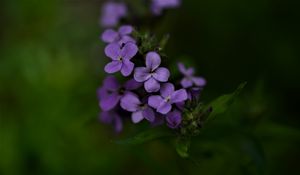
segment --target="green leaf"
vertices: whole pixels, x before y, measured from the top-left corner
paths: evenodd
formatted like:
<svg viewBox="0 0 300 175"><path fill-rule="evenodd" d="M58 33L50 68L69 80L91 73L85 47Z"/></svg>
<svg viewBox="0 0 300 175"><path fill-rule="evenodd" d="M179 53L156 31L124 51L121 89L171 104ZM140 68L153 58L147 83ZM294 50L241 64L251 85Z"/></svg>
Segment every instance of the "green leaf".
<svg viewBox="0 0 300 175"><path fill-rule="evenodd" d="M215 117L215 116L226 112L226 111L234 101L236 98L240 93L247 83L248 82L243 82L245 83L240 84L236 90L232 93L221 96L207 105L206 104L205 111L206 111L210 108L212 108L212 111L208 117L207 115L207 119Z"/></svg>
<svg viewBox="0 0 300 175"><path fill-rule="evenodd" d="M147 130L142 132L131 138L123 139L124 140L119 140L115 141L115 143L125 145L134 145L141 144L154 140L167 137L174 137L175 135L172 131L172 130L163 129L153 128L154 129Z"/></svg>
<svg viewBox="0 0 300 175"><path fill-rule="evenodd" d="M188 151L190 146L190 139L188 138L178 138L175 144L176 150L180 157L181 156L182 158L186 158L189 157Z"/></svg>

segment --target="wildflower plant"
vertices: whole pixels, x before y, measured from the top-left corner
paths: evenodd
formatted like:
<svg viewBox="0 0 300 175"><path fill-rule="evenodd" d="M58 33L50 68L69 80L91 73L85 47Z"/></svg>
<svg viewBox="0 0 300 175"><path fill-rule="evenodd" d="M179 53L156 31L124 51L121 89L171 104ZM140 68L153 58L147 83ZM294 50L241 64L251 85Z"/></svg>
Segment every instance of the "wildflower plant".
<svg viewBox="0 0 300 175"><path fill-rule="evenodd" d="M123 2L118 3L110 1L103 5L101 20L102 27L106 28L100 37L102 41L107 44L104 49L105 54L108 62L104 68L107 75L98 91L98 97L100 109L100 120L104 123L113 125L116 132L120 133L123 129L123 123L128 117L134 125L143 121L148 122L150 126L164 125L162 127L152 128L144 133L140 133L138 136L128 140L118 141L118 143L138 143L157 138L169 136L176 137L179 142L176 147L177 152L183 157L187 157L187 152L190 138L200 133L201 129L210 116L211 117L224 112L227 107L231 104L234 98L243 87L243 83L236 92L221 97L211 103L205 104L202 102L200 96L206 84L205 78L196 75L196 71L194 67L189 67L180 62L177 63L177 71L181 76L175 76L177 72L171 72L168 65L172 64L171 59L166 59L167 57L163 49L168 37L164 37L161 41L151 31L147 30L147 32L139 31L140 24L130 23L125 22L135 21L130 19L120 20L126 16L132 16L127 9L127 5ZM154 19L163 14L166 9L179 7L182 2L179 0L151 0L147 13L152 15ZM120 74L123 78L118 80L116 74ZM119 83L122 79L125 83Z"/></svg>

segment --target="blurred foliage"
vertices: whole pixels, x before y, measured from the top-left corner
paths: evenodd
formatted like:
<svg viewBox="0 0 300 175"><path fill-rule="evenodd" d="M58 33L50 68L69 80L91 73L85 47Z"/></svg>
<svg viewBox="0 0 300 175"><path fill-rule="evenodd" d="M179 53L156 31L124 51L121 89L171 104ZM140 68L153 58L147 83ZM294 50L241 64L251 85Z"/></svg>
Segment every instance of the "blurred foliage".
<svg viewBox="0 0 300 175"><path fill-rule="evenodd" d="M127 146L115 144L112 140L127 137L151 128L145 123L140 125L126 124L124 133L120 136L114 135L108 127L98 123L97 115L99 111L95 92L103 77L103 66L107 61L103 54L103 43L98 39L101 32L98 21L102 1L50 0L21 0L17 1L3 0L0 7L1 32L0 65L0 174L126 174L296 174L300 174L298 166L300 154L299 150L300 138L299 128L300 124L298 107L299 91L299 56L300 24L299 1L261 0L241 1L235 0L223 1L219 0L199 1L183 0L183 5L180 9L172 11L159 20L156 31L161 37L167 33L171 35L164 51L173 62L180 59L196 67L198 74L205 76L209 83L202 95L203 102L207 102L222 94L232 91L240 81L248 81L247 87L226 113L215 118L205 125L199 136L194 138L189 146L189 158L183 159L176 154L176 150L172 146L176 140L161 139L144 144Z"/></svg>

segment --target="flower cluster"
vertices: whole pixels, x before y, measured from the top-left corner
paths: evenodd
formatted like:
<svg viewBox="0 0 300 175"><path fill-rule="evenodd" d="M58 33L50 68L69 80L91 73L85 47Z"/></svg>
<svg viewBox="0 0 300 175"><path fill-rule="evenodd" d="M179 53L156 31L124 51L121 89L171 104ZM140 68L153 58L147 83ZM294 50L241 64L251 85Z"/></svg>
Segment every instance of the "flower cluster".
<svg viewBox="0 0 300 175"><path fill-rule="evenodd" d="M206 83L205 79L194 76L194 69L185 67L182 63L178 63L178 69L182 75L182 79L179 84L175 86L170 80L171 75L170 71L166 66L162 64L162 57L160 52L155 49L144 52L140 50L143 44L141 40L137 37L133 37L132 34L135 30L131 25L122 25L117 30L113 29L106 29L100 37L103 42L107 44L104 50L105 55L109 58L110 62L105 65L104 70L108 75L104 80L102 85L98 90L98 94L99 105L101 109L100 120L104 123L114 125L116 131L119 132L123 129L123 119L130 116L132 123L138 123L145 120L154 125L160 124L163 120L168 127L175 129L180 127L182 120L182 115L187 101L198 97L200 92ZM124 4L111 2L104 5L103 9L102 22L108 26L115 26L120 18L126 14L126 7ZM155 13L160 13L164 8L178 7L180 0L152 0L152 6L156 8ZM127 80L123 83L119 83L118 79L112 74L119 73Z"/></svg>

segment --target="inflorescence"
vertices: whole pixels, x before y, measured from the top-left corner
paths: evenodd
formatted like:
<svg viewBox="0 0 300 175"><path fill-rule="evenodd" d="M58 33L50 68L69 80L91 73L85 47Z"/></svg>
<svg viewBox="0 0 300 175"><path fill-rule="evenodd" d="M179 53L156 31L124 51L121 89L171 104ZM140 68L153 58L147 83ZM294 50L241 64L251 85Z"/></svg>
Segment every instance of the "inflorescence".
<svg viewBox="0 0 300 175"><path fill-rule="evenodd" d="M103 81L102 85L97 92L99 103L101 109L100 120L104 123L113 125L116 132L120 132L123 127L123 121L128 115L133 123L138 123L145 120L154 125L165 122L168 127L174 129L180 128L183 120L183 114L186 104L195 99L198 99L199 95L206 83L205 79L194 75L195 71L194 68L186 68L183 63L178 63L178 69L182 76L182 78L176 86L170 81L175 79L167 66L162 63L162 56L159 49L149 50L145 52L139 52L142 44L140 39L132 35L135 30L131 25L122 25L116 30L110 28L105 30L101 36L101 40L107 44L104 50L105 55L109 58L110 62L103 68L108 75ZM118 24L120 19L127 15L127 6L123 3L109 2L103 5L101 21L103 27L114 27ZM176 7L180 5L180 0L152 0L151 9L152 13L156 15L160 15L163 9ZM112 74L119 72L127 81L121 84L117 78Z"/></svg>

